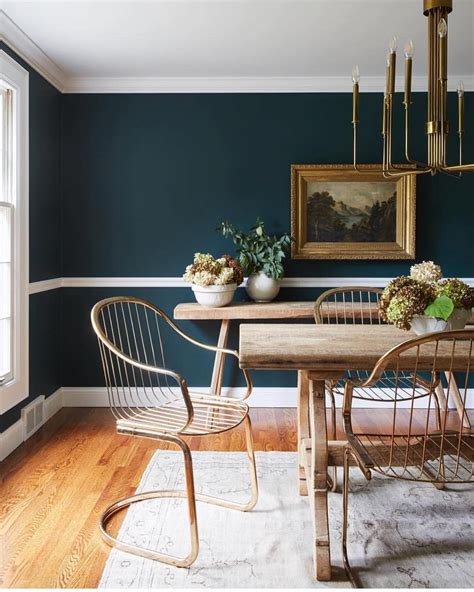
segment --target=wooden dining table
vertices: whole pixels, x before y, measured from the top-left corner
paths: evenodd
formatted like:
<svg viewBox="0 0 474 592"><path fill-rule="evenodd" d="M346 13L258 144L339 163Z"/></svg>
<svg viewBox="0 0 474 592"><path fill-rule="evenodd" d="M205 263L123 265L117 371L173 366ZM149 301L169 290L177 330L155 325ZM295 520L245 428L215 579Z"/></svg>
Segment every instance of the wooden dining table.
<svg viewBox="0 0 474 592"><path fill-rule="evenodd" d="M309 496L314 529L313 550L315 577L319 580L327 581L331 579L330 536L328 513L328 466L342 466L345 441L328 440L326 412L326 381L341 379L347 370L370 370L384 353L415 335L388 325L345 325L245 324L240 326L240 366L245 369L262 370L298 370L298 459L300 475L300 494ZM409 370L414 368L414 360L408 355L401 357L400 370ZM450 357L449 348L446 353L445 367L449 369ZM443 356L438 358L439 369L443 370ZM429 368L430 356L428 355L425 366Z"/></svg>

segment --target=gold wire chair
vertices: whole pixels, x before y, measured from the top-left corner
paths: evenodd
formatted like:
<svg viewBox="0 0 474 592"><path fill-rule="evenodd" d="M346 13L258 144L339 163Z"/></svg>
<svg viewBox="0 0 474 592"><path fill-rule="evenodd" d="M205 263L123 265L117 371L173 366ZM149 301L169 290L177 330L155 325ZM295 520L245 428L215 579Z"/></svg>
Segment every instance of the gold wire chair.
<svg viewBox="0 0 474 592"><path fill-rule="evenodd" d="M357 324L380 325L384 324L379 312L380 297L384 289L369 287L342 287L325 291L316 301L314 307L315 323L320 324ZM394 373L389 370L383 372L376 383L370 386L365 386L364 383L370 375L370 370L355 370L348 369L345 378L357 381L359 385L352 397L362 400L373 402L389 402L393 400ZM327 393L330 399L331 411L331 438L336 440L336 410L335 395L343 396L345 380L327 382ZM397 378L399 385L404 385L409 393L412 380L411 372L401 372ZM332 492L337 489L337 467L333 467L332 485ZM435 395L435 403L439 411L438 395ZM406 398L411 396L407 393Z"/></svg>
<svg viewBox="0 0 474 592"><path fill-rule="evenodd" d="M466 405L468 390L474 378L474 328L461 330L435 333L411 339L393 348L379 359L369 377L362 384L352 380L346 380L343 407L344 427L348 443L344 451L343 508L343 522L342 545L345 570L353 586L357 587L358 583L351 569L347 554L348 499L349 485L349 462L352 455L367 480L371 479L371 470L390 478L431 483L441 488L447 483L466 483L474 481L474 430L466 425L464 419L467 415ZM390 410L391 417L387 433L368 433L363 430L354 431L352 423L352 404L355 388L373 386L389 368L394 374L393 391ZM437 395L441 390L444 396L440 422L437 410ZM410 370L412 378L410 388L406 386L406 370ZM457 407L456 411L448 411L453 406ZM398 381L401 374L404 381Z"/></svg>
<svg viewBox="0 0 474 592"><path fill-rule="evenodd" d="M240 400L189 391L185 380L179 373L167 367L164 354L163 331L170 330L197 347L238 357L238 352L203 344L186 334L161 310L149 302L133 297L113 297L98 302L91 311L91 319L98 341L111 410L115 417L118 433L154 439L175 444L183 451L185 470L186 490L172 490L154 491L133 495L112 503L100 516L100 530L105 541L110 545L134 554L180 567L190 566L198 556L199 542L195 500L242 511L249 511L257 504L258 488L251 426L248 407L244 401L251 394L252 384L249 373L243 370L247 386L246 395ZM239 503L195 493L191 451L182 436L202 436L228 431L242 424L245 426L247 454L250 472L251 497L247 503ZM187 557L177 557L121 541L107 532L107 524L115 513L137 502L156 498L187 498L191 547Z"/></svg>

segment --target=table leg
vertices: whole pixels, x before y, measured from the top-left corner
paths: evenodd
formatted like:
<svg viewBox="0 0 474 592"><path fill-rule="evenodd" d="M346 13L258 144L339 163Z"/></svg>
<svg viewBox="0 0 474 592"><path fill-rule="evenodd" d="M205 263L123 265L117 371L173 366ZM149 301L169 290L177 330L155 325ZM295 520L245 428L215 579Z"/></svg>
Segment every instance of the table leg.
<svg viewBox="0 0 474 592"><path fill-rule="evenodd" d="M463 399L458 387L453 372L445 372L445 376L449 385L449 389L452 399L454 402L461 420L463 423L463 427L470 429L471 425L469 418L465 410Z"/></svg>
<svg viewBox="0 0 474 592"><path fill-rule="evenodd" d="M224 370L225 356L226 355L220 352L216 352L211 382L211 394L220 395L222 389ZM217 347L224 348L226 347L230 328L230 320L227 319L222 320L218 340Z"/></svg>
<svg viewBox="0 0 474 592"><path fill-rule="evenodd" d="M304 439L310 438L309 413L309 382L307 374L302 371L298 371L297 416L297 426L298 460L299 482L299 495L304 496L308 495L305 467L306 459L306 446Z"/></svg>
<svg viewBox="0 0 474 592"><path fill-rule="evenodd" d="M314 567L317 580L329 581L331 577L330 542L329 533L328 500L327 474L328 468L328 449L325 396L325 380L309 380L310 425L312 449L311 454L311 471L310 500L312 508L314 531Z"/></svg>

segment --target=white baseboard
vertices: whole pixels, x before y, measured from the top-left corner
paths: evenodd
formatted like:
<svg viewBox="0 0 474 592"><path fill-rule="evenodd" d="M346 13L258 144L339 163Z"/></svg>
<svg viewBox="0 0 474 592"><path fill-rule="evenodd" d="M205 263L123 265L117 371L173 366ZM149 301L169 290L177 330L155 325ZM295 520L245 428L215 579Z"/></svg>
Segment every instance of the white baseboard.
<svg viewBox="0 0 474 592"><path fill-rule="evenodd" d="M259 387L254 389L251 395L247 401L250 407L270 407L275 408L296 407L296 396L297 392L296 388L290 387ZM106 388L104 387L62 387L63 407L108 407L109 405ZM246 391L245 387L237 388L223 387L222 392L223 396L238 397L242 397ZM190 391L208 392L208 387L190 387Z"/></svg>
<svg viewBox="0 0 474 592"><path fill-rule="evenodd" d="M251 408L295 408L297 403L297 387L255 387L247 402ZM109 403L106 388L102 387L63 387L63 407L108 407ZM353 408L379 409L392 408L392 402L371 402L353 398ZM221 390L224 396L235 397L242 397L247 390L243 387L233 388L225 387ZM474 408L474 389L468 389L466 405L469 409ZM425 408L427 403L427 397L415 400L414 408ZM189 387L190 391L208 392L208 387ZM398 402L398 408L408 408L412 405L408 402ZM342 397L338 396L336 400L336 407L342 407ZM381 394L384 389L377 389ZM329 405L329 399L325 402Z"/></svg>
<svg viewBox="0 0 474 592"><path fill-rule="evenodd" d="M62 409L63 405L63 389L62 387L57 390L51 395L45 399L44 406L44 417L46 421Z"/></svg>
<svg viewBox="0 0 474 592"><path fill-rule="evenodd" d="M6 430L0 434L0 461L4 460L7 456L17 448L24 440L24 428L23 421L20 419L11 426Z"/></svg>
<svg viewBox="0 0 474 592"><path fill-rule="evenodd" d="M22 417L6 430L0 434L0 461L3 460L21 444L27 439L25 435L26 433L23 417ZM63 406L63 397L62 388L60 388L44 400L43 409L43 424L59 411ZM30 405L34 403L39 397L31 402ZM34 433L32 432L30 436Z"/></svg>

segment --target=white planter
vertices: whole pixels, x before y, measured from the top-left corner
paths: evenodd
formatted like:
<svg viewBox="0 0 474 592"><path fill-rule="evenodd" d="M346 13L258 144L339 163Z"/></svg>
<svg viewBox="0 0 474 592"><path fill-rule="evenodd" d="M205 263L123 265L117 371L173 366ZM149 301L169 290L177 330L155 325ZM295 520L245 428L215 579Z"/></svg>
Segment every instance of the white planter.
<svg viewBox="0 0 474 592"><path fill-rule="evenodd" d="M270 302L278 295L280 288L281 280L276 280L268 277L262 270L251 274L247 280L246 287L246 291L250 298L256 302Z"/></svg>
<svg viewBox="0 0 474 592"><path fill-rule="evenodd" d="M201 286L192 284L192 289L198 303L206 307L222 307L227 305L232 301L234 293L238 285L234 283L235 284L221 285Z"/></svg>
<svg viewBox="0 0 474 592"><path fill-rule="evenodd" d="M466 325L471 315L471 309L456 308L451 315L447 321L448 325L447 330L458 330L463 329Z"/></svg>
<svg viewBox="0 0 474 592"><path fill-rule="evenodd" d="M471 315L471 311L464 309L455 309L447 321L421 315L414 316L411 323L411 329L418 335L422 335L430 332L456 330L463 329Z"/></svg>

